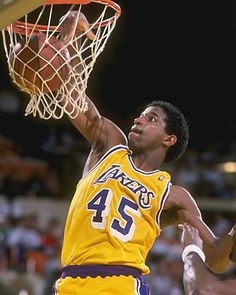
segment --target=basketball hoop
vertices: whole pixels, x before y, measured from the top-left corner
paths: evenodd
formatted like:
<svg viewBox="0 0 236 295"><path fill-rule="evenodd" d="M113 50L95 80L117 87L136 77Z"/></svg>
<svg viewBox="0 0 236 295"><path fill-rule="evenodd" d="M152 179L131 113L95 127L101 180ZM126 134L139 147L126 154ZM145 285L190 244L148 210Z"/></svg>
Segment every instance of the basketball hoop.
<svg viewBox="0 0 236 295"><path fill-rule="evenodd" d="M74 118L81 112L86 112L87 106L85 94L89 77L97 58L103 50L121 12L119 5L110 0L48 0L45 4L24 16L23 18L9 25L2 30L3 42L8 64L9 73L14 83L23 91L30 95L30 100L25 110L25 116L29 115L38 116L43 119L48 119L52 118L59 119L66 113L69 117ZM37 58L42 60L52 67L54 75L58 75L59 86L56 90L50 86L48 81L41 77L42 69L36 70L32 63L26 64L21 57L22 50L31 50L30 44L32 37L44 34L45 44L41 44L42 48L47 42L47 47L52 38L65 41L62 47L51 45L56 54L63 62L59 67L67 70L67 76L60 76L60 70L51 61L42 56L42 52L33 52ZM74 16L73 12L77 12L76 17L77 25L80 17L85 15L88 25L79 30L75 25L69 39L64 33L63 28L68 17ZM22 77L22 72L17 71L17 63L29 68L35 77L43 79L38 85L28 86L33 82L26 77ZM14 50L19 44L23 44L21 50ZM61 53L66 50L70 51L70 55Z"/></svg>

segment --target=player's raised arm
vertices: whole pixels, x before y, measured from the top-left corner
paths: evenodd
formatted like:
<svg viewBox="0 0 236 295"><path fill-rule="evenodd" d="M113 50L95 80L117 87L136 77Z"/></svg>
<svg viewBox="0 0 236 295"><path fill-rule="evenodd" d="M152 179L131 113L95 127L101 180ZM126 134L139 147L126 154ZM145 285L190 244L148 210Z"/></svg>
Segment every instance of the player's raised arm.
<svg viewBox="0 0 236 295"><path fill-rule="evenodd" d="M87 104L87 110L83 113L79 113L76 117L70 118L72 123L91 144L93 149L99 152L100 155L104 154L108 149L115 145L120 144L126 144L126 138L125 136L118 126L111 121L101 115L98 110L94 103L86 95L85 99ZM80 46L80 38L76 39L77 44L74 44L74 47L70 45L70 41L75 34L79 35L85 32L87 36L90 40L94 40L95 36L92 31L86 32L90 26L84 14L80 13L77 11L71 11L63 20L61 28L62 28L61 39L65 44L68 44L68 49L72 58L71 59L71 64L77 73L74 73L80 75L80 57L77 55L75 49L74 51L75 46ZM73 90L67 95L71 95L72 99L76 100L77 98L78 92ZM73 83L76 83L76 79L71 75L70 82L72 90L73 88ZM67 104L67 109L70 114L73 107L73 105Z"/></svg>
<svg viewBox="0 0 236 295"><path fill-rule="evenodd" d="M113 146L119 144L126 144L126 138L124 134L118 126L110 120L102 116L93 102L86 95L86 100L88 104L88 108L86 112L78 114L78 116L74 118L69 118L73 124L81 133L91 144L95 148L99 149L103 153Z"/></svg>

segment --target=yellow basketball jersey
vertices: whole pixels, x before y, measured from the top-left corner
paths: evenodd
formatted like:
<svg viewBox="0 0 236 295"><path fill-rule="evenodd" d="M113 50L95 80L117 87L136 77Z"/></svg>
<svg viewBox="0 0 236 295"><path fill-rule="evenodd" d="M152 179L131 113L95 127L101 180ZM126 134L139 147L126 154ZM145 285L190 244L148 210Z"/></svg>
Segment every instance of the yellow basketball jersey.
<svg viewBox="0 0 236 295"><path fill-rule="evenodd" d="M149 273L149 269L145 262L147 255L160 231L159 222L160 214L162 209L170 187L170 175L166 172L158 170L150 172L145 172L135 167L128 147L122 145L118 145L109 150L99 161L90 172L81 179L78 184L69 209L65 227L62 254L62 266L69 265L94 264L123 265L135 267L141 270L143 275Z"/></svg>

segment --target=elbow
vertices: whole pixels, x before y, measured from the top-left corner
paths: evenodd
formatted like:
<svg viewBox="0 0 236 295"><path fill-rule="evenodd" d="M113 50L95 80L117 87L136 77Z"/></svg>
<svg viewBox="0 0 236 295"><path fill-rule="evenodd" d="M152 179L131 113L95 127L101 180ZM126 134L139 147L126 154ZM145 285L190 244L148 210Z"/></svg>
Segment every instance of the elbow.
<svg viewBox="0 0 236 295"><path fill-rule="evenodd" d="M220 261L222 262L213 261L209 260L208 262L207 260L207 265L210 270L215 273L220 274L224 272L229 266L228 262L229 261L225 262Z"/></svg>
<svg viewBox="0 0 236 295"><path fill-rule="evenodd" d="M207 255L206 258L206 262L207 266L212 272L220 274L224 272L230 266L231 262L227 257L228 256L222 257L217 257L217 255L213 255L215 254L211 255ZM213 250L212 252L214 252Z"/></svg>

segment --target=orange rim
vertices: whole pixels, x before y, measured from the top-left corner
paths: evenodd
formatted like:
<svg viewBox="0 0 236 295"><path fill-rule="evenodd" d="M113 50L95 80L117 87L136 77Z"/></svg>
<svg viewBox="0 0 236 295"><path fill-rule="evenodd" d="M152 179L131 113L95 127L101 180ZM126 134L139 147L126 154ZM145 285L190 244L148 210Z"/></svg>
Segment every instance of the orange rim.
<svg viewBox="0 0 236 295"><path fill-rule="evenodd" d="M108 23L112 22L117 19L120 15L121 14L121 10L120 6L116 3L110 0L49 0L43 5L47 5L74 4L81 4L85 5L90 3L93 2L102 4L107 5L113 9L116 12L114 16L107 19L101 22L99 22L93 27L95 28L99 26L104 26ZM37 25L31 23L27 23L22 21L17 21L12 24L14 33L23 34L23 35L28 34L30 34L33 30L34 34L38 34L41 31L52 31L57 29L57 27L55 26L50 26L37 24Z"/></svg>

